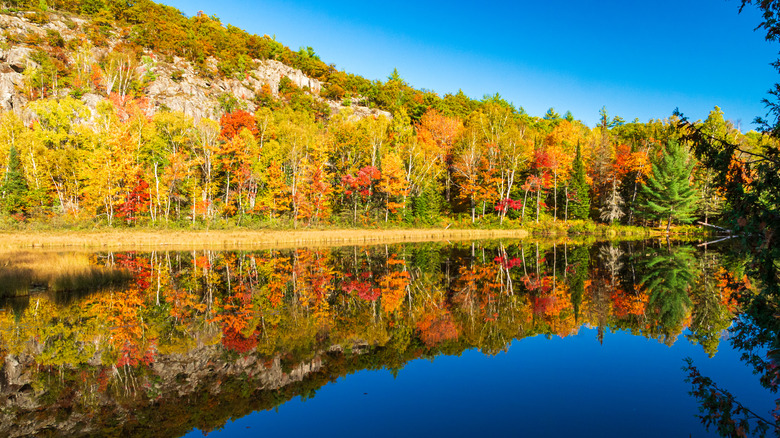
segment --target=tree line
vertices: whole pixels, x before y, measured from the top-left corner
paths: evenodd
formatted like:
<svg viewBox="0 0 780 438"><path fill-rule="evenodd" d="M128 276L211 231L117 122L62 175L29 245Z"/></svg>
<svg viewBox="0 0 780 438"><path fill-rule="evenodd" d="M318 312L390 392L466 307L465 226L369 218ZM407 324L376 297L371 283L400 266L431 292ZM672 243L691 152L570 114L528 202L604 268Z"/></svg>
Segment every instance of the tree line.
<svg viewBox="0 0 780 438"><path fill-rule="evenodd" d="M113 92L92 113L82 101L69 97L31 101L26 108L33 116L28 123L14 112L0 113L0 204L7 217L22 221L60 217L115 226L209 224L220 222L281 224L287 226L407 224L540 222L590 219L634 225L663 224L714 219L723 209L723 199L710 171L693 158L673 119L625 123L602 112L602 124L591 129L578 121L551 114L541 119L522 114L501 99L487 98L465 118L449 117L432 107L415 123L402 108L391 119L382 116L357 119L348 109L325 120L281 102L277 108L262 107L252 114L239 108L223 114L218 121L204 118L197 121L180 113L164 111L149 115L144 98L122 97ZM700 126L702 130L728 136L756 152L772 144L758 134L737 132L717 107Z"/></svg>

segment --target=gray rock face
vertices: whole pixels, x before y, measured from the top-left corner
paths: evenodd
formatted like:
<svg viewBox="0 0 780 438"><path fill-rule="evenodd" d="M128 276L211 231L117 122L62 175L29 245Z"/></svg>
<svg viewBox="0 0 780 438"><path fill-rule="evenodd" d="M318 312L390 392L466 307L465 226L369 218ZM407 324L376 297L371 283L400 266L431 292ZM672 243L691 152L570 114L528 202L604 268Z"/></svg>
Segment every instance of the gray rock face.
<svg viewBox="0 0 780 438"><path fill-rule="evenodd" d="M148 97L159 107L165 107L174 111L180 111L197 120L203 117L218 118L221 112L219 98L224 95L232 95L246 111L254 112L257 108L254 100L262 91L264 86L268 87L274 95L278 96L279 84L284 76L300 88L308 89L311 94L318 95L322 88L320 81L308 77L300 71L273 60L254 61L255 67L243 79L223 78L210 81L198 76L191 64L180 58L176 58L173 64L159 64L152 69L157 78L147 87ZM180 80L174 80L174 76L181 76Z"/></svg>
<svg viewBox="0 0 780 438"><path fill-rule="evenodd" d="M22 96L17 91L17 87L22 85L23 76L19 73L10 69L4 69L0 63L0 109L7 111L18 109L20 109L26 102L22 100Z"/></svg>
<svg viewBox="0 0 780 438"><path fill-rule="evenodd" d="M138 79L149 73L154 79L147 85L146 96L150 102L148 116L163 109L181 112L197 121L204 117L218 119L224 111L220 103L227 96L232 96L241 108L253 113L257 109L256 98L265 89L278 96L280 83L285 76L297 87L309 93L318 100L325 101L320 95L323 85L319 80L308 77L301 71L275 60L252 60L253 68L242 77L208 79L200 76L192 64L184 59L175 57L172 62L160 62L161 57L147 51L148 56L156 61L146 65L139 65L135 72ZM0 34L0 109L21 111L26 102L21 91L24 70L38 68L30 59L30 54L37 48L9 41ZM0 14L0 28L23 42L30 33L45 37L48 31L56 31L67 41L83 37L81 26L88 23L82 19L49 13L49 22L43 25L34 24L20 15ZM74 69L76 64L88 66L101 61L110 54L110 49L122 41L116 30L108 39L108 47L86 47L78 53L66 50L65 54ZM390 113L352 104L350 119L384 116L391 117ZM103 98L97 94L87 94L81 98L94 112L98 101ZM344 109L339 102L327 101L333 115ZM206 61L207 69L217 72L217 59L211 58ZM72 90L62 89L59 94L66 95ZM94 90L104 94L106 90Z"/></svg>
<svg viewBox="0 0 780 438"><path fill-rule="evenodd" d="M96 111L98 103L105 99L101 96L96 94L90 93L82 95L81 100L94 114Z"/></svg>
<svg viewBox="0 0 780 438"><path fill-rule="evenodd" d="M287 77L299 88L307 88L315 95L319 95L323 86L320 81L305 76L300 70L294 69L278 61L272 60L265 60L263 61L255 61L260 64L254 71L261 82L269 85L272 91L275 95L278 93L279 85L282 77Z"/></svg>
<svg viewBox="0 0 780 438"><path fill-rule="evenodd" d="M345 111L350 112L348 119L353 121L362 119L368 117L378 117L382 116L392 120L392 115L390 112L368 107L355 105L347 106L343 106L338 102L328 101L331 110L331 114L335 115Z"/></svg>
<svg viewBox="0 0 780 438"><path fill-rule="evenodd" d="M27 67L38 67L35 63L29 60L29 55L33 52L30 48L18 46L14 46L0 55L0 59L4 60L6 64L12 68L15 71L19 73L23 72Z"/></svg>
<svg viewBox="0 0 780 438"><path fill-rule="evenodd" d="M31 22L25 18L15 15L10 15L0 14L0 28L12 35L21 36L30 33L34 33L40 35L45 35L46 33L44 29L40 26Z"/></svg>

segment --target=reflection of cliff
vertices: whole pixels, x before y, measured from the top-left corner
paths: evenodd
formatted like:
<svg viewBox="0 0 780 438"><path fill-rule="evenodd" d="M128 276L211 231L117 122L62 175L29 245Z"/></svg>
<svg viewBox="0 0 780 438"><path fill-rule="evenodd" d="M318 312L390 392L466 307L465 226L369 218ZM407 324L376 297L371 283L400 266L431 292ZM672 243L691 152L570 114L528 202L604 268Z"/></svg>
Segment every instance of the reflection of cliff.
<svg viewBox="0 0 780 438"><path fill-rule="evenodd" d="M177 436L197 427L207 431L255 410L272 408L296 396L309 397L320 386L348 373L366 369L401 369L410 359L460 353L474 347L490 355L506 349L512 340L540 334L566 336L577 332L582 323L606 329L623 329L663 340L673 339L694 320L697 327L712 328L708 315L717 314L719 326L733 312L723 291L712 285L726 272L691 283L696 270L684 270L696 260L695 252L644 244L635 251L630 247L574 248L567 245L495 245L445 246L428 244L390 247L279 251L113 254L117 267L133 274L133 281L123 290L89 296L75 303L58 303L35 297L26 309L0 313L0 346L5 358L1 381L0 437L30 434L116 436L134 435ZM707 349L717 349L718 332L707 329ZM707 314L693 314L699 302L706 303ZM666 276L660 267L667 265L677 270ZM694 306L685 305L689 293Z"/></svg>
<svg viewBox="0 0 780 438"><path fill-rule="evenodd" d="M298 361L289 354L267 358L254 354L239 356L218 346L199 347L183 355L162 356L151 367L128 370L100 366L77 369L38 369L33 362L18 362L15 357L7 356L5 366L0 375L0 397L3 407L0 417L0 437L40 436L118 436L178 437L196 428L206 432L222 427L230 419L242 417L256 411L272 409L296 397L310 398L321 386L358 371L385 368L398 369L410 360L422 357L421 347L401 353L391 347L379 348L357 343L349 352L336 347L315 354L310 360ZM464 349L458 349L451 354L461 354Z"/></svg>
<svg viewBox="0 0 780 438"><path fill-rule="evenodd" d="M230 417L245 415L255 410L271 408L297 395L305 395L325 382L313 376L324 369L321 355L302 363L286 364L279 355L267 360L253 354L226 360L224 350L217 346L204 346L180 355L161 356L150 368L142 372L106 367L42 371L36 370L29 356L19 362L19 358L8 356L3 369L0 390L3 406L0 422L0 436L40 436L48 433L57 436L96 436L117 435L180 436L196 426L208 430L221 425ZM212 418L198 418L209 414Z"/></svg>

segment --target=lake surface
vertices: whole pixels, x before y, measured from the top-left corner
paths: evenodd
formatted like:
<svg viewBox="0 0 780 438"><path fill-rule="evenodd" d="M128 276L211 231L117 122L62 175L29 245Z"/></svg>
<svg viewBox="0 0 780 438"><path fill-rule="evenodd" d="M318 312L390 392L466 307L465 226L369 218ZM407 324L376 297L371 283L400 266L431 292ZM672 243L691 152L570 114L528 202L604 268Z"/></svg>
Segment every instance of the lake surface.
<svg viewBox="0 0 780 438"><path fill-rule="evenodd" d="M717 436L698 420L700 401L690 395L683 360L690 357L696 367L755 411L765 413L774 408L774 395L764 389L729 338L733 319L739 317L738 296L754 288L741 258L686 243L652 241L579 244L506 240L468 243L437 243L260 251L161 251L55 255L82 263L78 290L55 291L54 284L65 284L49 271L47 280L31 280L32 294L19 290L25 278L42 278L28 272L12 282L14 298L6 301L0 314L0 348L5 359L0 375L0 436L258 436L270 434L332 436Z"/></svg>

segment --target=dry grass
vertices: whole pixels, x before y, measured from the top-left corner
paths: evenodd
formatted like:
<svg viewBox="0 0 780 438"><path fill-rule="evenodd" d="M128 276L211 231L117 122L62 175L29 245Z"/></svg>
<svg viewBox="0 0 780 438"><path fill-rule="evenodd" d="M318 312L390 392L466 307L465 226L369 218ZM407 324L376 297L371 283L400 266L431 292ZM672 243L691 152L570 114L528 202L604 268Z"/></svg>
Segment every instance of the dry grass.
<svg viewBox="0 0 780 438"><path fill-rule="evenodd" d="M23 250L25 251L9 251L0 253L0 297L8 297L26 295L33 291L82 291L91 290L126 280L130 275L124 271L98 266L90 262L89 255L85 253L62 253L43 251Z"/></svg>
<svg viewBox="0 0 780 438"><path fill-rule="evenodd" d="M503 238L524 238L529 234L522 230L456 230L434 229L414 229L412 230L311 230L261 231L141 231L124 230L110 231L82 231L0 233L0 249L50 248L123 249L189 249L216 248L227 249L250 248L275 248L301 246L322 246L353 245L454 240L473 240Z"/></svg>

